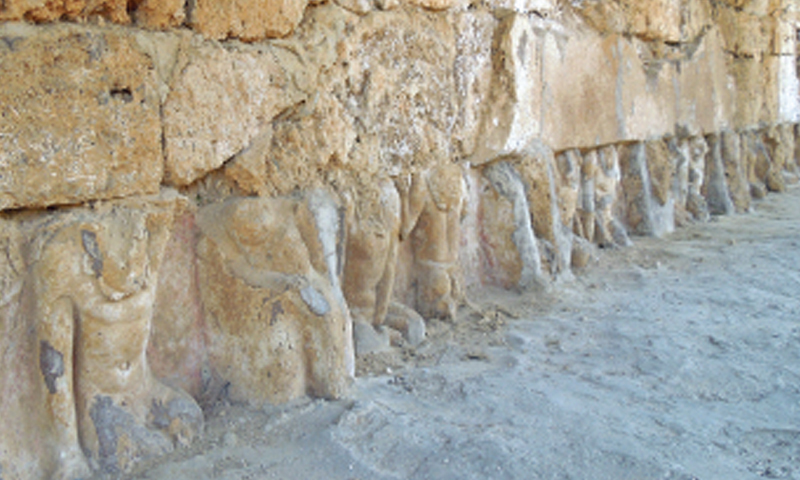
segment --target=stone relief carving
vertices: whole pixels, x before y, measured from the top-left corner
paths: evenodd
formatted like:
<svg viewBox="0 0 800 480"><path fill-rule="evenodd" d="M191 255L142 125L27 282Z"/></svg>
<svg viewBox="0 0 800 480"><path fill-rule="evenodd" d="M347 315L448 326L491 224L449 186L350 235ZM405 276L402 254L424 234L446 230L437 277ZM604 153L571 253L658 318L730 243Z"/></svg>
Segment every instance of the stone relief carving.
<svg viewBox="0 0 800 480"><path fill-rule="evenodd" d="M460 238L460 222L466 187L460 166L454 164L444 164L399 180L397 184L402 202L402 219L400 233L400 240L409 239L412 243L416 289L416 309L424 318L439 318L454 319L458 303L458 250Z"/></svg>
<svg viewBox="0 0 800 480"><path fill-rule="evenodd" d="M188 443L202 430L203 414L193 399L184 392L164 385L151 375L145 353L149 334L159 265L170 230L175 199L167 196L100 203L88 208L70 210L45 216L37 231L30 258L41 379L46 388L46 409L51 419L57 441L59 466L52 478L67 479L89 475L90 465L107 473L123 472L137 459L171 451L175 442Z"/></svg>
<svg viewBox="0 0 800 480"><path fill-rule="evenodd" d="M219 386L230 399L252 403L281 402L307 394L328 398L337 398L344 394L354 374L351 318L339 285L341 241L339 211L328 195L317 192L302 198L234 198L202 208L197 215L202 237L198 245L200 291L204 304L209 344L209 358Z"/></svg>
<svg viewBox="0 0 800 480"><path fill-rule="evenodd" d="M425 321L413 310L392 300L401 223L401 199L393 181L386 178L372 185L362 184L344 194L347 207L347 236L343 282L343 290L354 321L355 346L358 355L388 349L392 342L391 330L398 331L410 345L417 345L425 338Z"/></svg>

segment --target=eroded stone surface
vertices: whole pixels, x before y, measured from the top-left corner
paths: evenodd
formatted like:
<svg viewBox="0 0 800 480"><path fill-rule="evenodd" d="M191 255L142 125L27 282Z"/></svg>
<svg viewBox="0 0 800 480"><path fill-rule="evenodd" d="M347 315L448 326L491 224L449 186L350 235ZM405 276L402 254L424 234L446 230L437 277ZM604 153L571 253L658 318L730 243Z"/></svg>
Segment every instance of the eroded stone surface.
<svg viewBox="0 0 800 480"><path fill-rule="evenodd" d="M176 79L164 106L164 135L166 163L166 181L174 185L188 185L212 170L219 168L223 163L244 149L271 128L270 122L281 111L302 99L301 95L289 88L290 80L274 56L267 52L249 51L232 51L214 46L203 46L198 49Z"/></svg>
<svg viewBox="0 0 800 480"><path fill-rule="evenodd" d="M308 2L304 0L239 0L229 1L197 0L193 6L189 20L193 28L209 38L217 39L236 38L250 42L267 38L283 37L289 35L301 21Z"/></svg>
<svg viewBox="0 0 800 480"><path fill-rule="evenodd" d="M209 337L209 360L220 387L226 385L229 399L254 403L281 402L308 394L329 398L339 398L346 390L353 374L352 324L339 285L330 279L338 275L338 269L329 270L327 263L331 241L335 260L337 236L325 223L338 221L336 210L317 210L310 198L305 205L288 198L262 199L234 199L206 207L199 212L198 223L203 234L198 246L200 285Z"/></svg>
<svg viewBox="0 0 800 480"><path fill-rule="evenodd" d="M0 113L0 209L70 204L122 196L156 192L162 179L161 128L156 79L151 59L133 46L132 35L117 29L84 29L68 26L45 28L8 24L0 26L0 36L9 40L0 42Z"/></svg>
<svg viewBox="0 0 800 480"><path fill-rule="evenodd" d="M45 406L57 447L57 478L76 478L89 474L89 465L84 454L105 473L114 474L128 470L136 461L171 450L175 442L188 443L202 431L203 416L197 404L186 393L163 385L151 373L145 354L150 329L157 282L157 272L171 228L175 197L168 196L134 199L99 204L90 209L71 210L43 216L34 231L35 239L30 250L30 257L40 368L46 389Z"/></svg>

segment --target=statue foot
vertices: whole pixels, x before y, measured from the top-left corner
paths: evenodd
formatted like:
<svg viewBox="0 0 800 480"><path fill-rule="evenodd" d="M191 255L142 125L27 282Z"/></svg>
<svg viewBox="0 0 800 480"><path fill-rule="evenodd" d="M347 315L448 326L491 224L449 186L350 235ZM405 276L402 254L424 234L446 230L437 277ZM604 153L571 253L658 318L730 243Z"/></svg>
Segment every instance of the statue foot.
<svg viewBox="0 0 800 480"><path fill-rule="evenodd" d="M188 446L202 433L204 421L202 411L194 399L184 392L167 386L159 382L151 401L151 405L148 415L148 423L169 435L173 442L181 446Z"/></svg>
<svg viewBox="0 0 800 480"><path fill-rule="evenodd" d="M83 452L77 447L60 453L59 458L59 464L56 470L51 477L55 480L72 480L87 479L92 475L92 471Z"/></svg>
<svg viewBox="0 0 800 480"><path fill-rule="evenodd" d="M405 341L410 345L414 347L418 346L425 338L426 334L426 326L423 318L414 310L398 302L392 302L389 307L385 321L386 325L402 334Z"/></svg>

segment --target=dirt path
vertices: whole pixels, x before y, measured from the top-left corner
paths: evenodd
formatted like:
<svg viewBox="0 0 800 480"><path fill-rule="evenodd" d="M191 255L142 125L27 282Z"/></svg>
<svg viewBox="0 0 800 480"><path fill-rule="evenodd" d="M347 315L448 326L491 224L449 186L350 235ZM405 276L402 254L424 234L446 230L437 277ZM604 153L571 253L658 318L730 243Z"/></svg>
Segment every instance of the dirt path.
<svg viewBox="0 0 800 480"><path fill-rule="evenodd" d="M759 202L754 213L683 229L665 240L639 239L634 248L604 253L599 264L550 295L528 299L491 291L478 301L483 316L465 309L460 326L432 325L436 340L423 348L372 361L371 367L391 373L358 380L352 401L303 403L257 411L223 404L210 413L205 441L190 451L179 452L135 478L184 479L531 479L800 479L800 189Z"/></svg>

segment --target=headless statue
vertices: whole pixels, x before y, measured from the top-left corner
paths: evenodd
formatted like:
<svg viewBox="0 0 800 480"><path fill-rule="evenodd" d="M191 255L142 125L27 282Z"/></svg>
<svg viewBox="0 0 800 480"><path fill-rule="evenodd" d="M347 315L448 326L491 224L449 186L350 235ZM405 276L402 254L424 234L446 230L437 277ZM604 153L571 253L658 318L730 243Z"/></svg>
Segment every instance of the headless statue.
<svg viewBox="0 0 800 480"><path fill-rule="evenodd" d="M187 443L202 430L202 411L187 393L163 385L151 374L145 354L149 336L159 266L170 231L174 200L152 199L102 203L91 208L56 214L65 216L56 220L57 229L49 221L40 228L32 271L41 375L46 389L46 410L51 414L58 451L58 469L52 478L63 479L79 478L90 474L90 465L108 474L127 470L137 459L172 451L174 442Z"/></svg>

